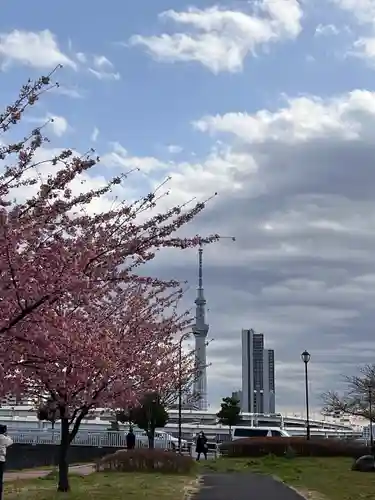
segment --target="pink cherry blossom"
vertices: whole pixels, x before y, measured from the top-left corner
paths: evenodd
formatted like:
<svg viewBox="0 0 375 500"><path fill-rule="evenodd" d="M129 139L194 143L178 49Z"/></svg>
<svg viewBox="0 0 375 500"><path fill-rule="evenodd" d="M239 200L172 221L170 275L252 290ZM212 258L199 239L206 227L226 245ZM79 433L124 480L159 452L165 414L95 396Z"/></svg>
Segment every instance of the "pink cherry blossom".
<svg viewBox="0 0 375 500"><path fill-rule="evenodd" d="M204 203L198 203L189 210L184 204L154 215L158 199L154 192L133 203L122 202L106 211L90 215L87 209L91 202L108 195L112 188L125 180L126 174L114 178L101 187L75 194L71 184L98 163L92 150L81 157L67 148L48 160L37 161L37 154L47 140L40 127L18 142L0 147L3 170L0 176L0 373L2 381L0 396L7 394L26 394L40 401L41 397L56 402L62 431L59 490L65 491L69 488L67 474L67 449L79 429L82 420L95 408L104 407L116 409L136 403L146 391L156 391L161 394L174 394L178 385L177 361L179 354L178 337L189 329L191 319L187 313L179 313L177 306L183 293L179 282L138 275L138 268L153 259L157 250L165 248L184 249L217 240L218 236L179 238L176 233L204 209ZM0 115L0 129L4 133L19 123L28 107L32 106L52 84L53 73L34 82L29 82L23 87L17 100ZM193 357L185 354L181 363L184 384L194 374ZM40 178L38 167L47 163L52 171L45 180ZM34 194L20 202L21 190L34 187Z"/></svg>

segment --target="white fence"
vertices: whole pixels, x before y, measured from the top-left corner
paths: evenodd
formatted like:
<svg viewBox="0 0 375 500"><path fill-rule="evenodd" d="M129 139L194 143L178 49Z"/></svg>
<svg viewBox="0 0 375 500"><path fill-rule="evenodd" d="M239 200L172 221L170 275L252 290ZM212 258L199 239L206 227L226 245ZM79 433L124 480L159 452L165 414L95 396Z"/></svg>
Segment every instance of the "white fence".
<svg viewBox="0 0 375 500"><path fill-rule="evenodd" d="M72 443L73 445L99 447L107 447L126 448L126 434L122 432L110 431L103 431L101 432L79 432L76 436ZM51 431L37 431L30 429L31 430L15 431L9 430L8 434L12 439L14 443L38 445L36 444L59 444L61 437L59 430ZM171 449L174 447L171 438L166 435L164 439L155 439L155 448ZM148 447L148 441L146 436L141 436L136 434L136 447Z"/></svg>

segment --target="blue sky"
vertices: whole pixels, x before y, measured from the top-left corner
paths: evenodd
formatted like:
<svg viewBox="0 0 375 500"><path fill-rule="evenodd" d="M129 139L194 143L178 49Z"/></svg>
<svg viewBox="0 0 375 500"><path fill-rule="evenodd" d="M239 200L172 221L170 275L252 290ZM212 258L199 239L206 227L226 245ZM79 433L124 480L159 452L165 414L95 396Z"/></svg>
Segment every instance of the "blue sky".
<svg viewBox="0 0 375 500"><path fill-rule="evenodd" d="M66 95L50 92L28 115L26 124L39 123L53 115L56 121L48 127L52 148L69 147L82 152L93 146L103 158L99 168L87 179L90 183L139 165L141 169L117 195L132 198L172 174L170 203L181 203L194 196L204 200L217 190L219 195L189 229L193 233L217 232L238 236L235 247L224 241L207 249L205 274L207 298L210 310L211 335L216 339L209 347L209 393L212 406L241 384L240 357L240 332L243 327L265 332L268 346L276 348L277 398L279 409L303 410L303 386L298 381L303 369L299 355L307 347L312 353L311 370L314 408L319 408L321 391L340 386L340 376L373 359L373 301L375 294L374 254L375 248L375 210L373 206L375 98L375 0L289 0L169 2L165 1L41 2L36 5L15 0L3 4L0 26L1 103L6 106L26 79L34 78L51 70L57 62L65 62L57 77ZM164 276L188 279L193 286L185 301L188 306L194 300L195 258L190 252L183 256L160 258L157 269Z"/></svg>
<svg viewBox="0 0 375 500"><path fill-rule="evenodd" d="M360 86L363 81L371 81L372 73L362 62L352 59L350 63L352 70L348 71L348 60L332 56L335 50L349 49L354 36L344 32L337 36L314 37L316 26L334 21L350 26L355 24L349 14L341 12L328 1L314 2L314 7L307 3L302 21L303 30L297 40L290 40L270 45L267 52L261 47L256 58L248 57L244 59L244 70L240 73L221 72L215 76L201 64L193 62L169 64L157 62L150 58L141 47L123 47L132 35L139 34L147 36L180 31L183 27L170 20L159 20L158 15L162 12L171 9L184 11L193 4L181 1L175 2L154 1L120 2L111 0L89 4L69 1L62 3L39 2L38 7L16 0L5 8L0 24L3 34L16 29L34 32L48 29L55 35L60 50L74 59L74 52L104 55L110 60L121 77L119 81L101 81L83 71L75 72L66 67L57 78L67 86L78 87L87 95L87 99L75 101L70 107L66 100L55 99L51 107L56 114L64 112L65 117L89 137L94 126L104 131L98 143L115 140L124 143L131 153L139 155L161 153L160 146L168 144L183 144L189 151L202 152L208 150L208 141L192 130L190 123L204 115L237 111L255 111L264 107L277 108L282 93L293 96L300 93L328 95ZM2 75L3 97L14 94L14 86L21 83L25 76L25 67L16 66ZM229 2L221 5L230 10L241 9L250 15L255 2ZM196 5L201 9L212 7L214 2L201 1ZM78 146L84 147L87 140L80 134ZM30 69L26 74L36 77L41 71ZM310 61L310 57L317 59L318 63Z"/></svg>

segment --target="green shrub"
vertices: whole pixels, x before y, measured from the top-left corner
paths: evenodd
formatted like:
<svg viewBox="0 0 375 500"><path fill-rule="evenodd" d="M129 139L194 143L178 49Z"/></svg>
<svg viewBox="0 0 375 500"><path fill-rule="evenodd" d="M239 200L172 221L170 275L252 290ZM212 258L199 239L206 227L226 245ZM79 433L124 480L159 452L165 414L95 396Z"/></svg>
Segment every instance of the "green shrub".
<svg viewBox="0 0 375 500"><path fill-rule="evenodd" d="M278 456L291 457L291 455L296 456L339 457L348 457L357 458L364 455L369 454L369 448L351 443L334 439L315 439L307 440L303 437L292 437L288 438L284 437L255 437L241 439L220 445L220 451L224 456L233 457L259 457L271 454Z"/></svg>
<svg viewBox="0 0 375 500"><path fill-rule="evenodd" d="M174 473L185 474L190 472L194 465L193 459L189 456L180 455L173 452L156 449L139 448L132 450L120 450L112 454L99 459L96 463L96 471L120 471L124 472L137 471L150 471L164 473Z"/></svg>

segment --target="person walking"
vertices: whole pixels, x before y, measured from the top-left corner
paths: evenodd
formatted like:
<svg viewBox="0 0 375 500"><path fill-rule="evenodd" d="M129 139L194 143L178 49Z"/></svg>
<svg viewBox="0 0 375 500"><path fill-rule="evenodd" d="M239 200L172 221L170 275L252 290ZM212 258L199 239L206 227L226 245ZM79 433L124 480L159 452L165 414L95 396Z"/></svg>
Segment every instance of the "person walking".
<svg viewBox="0 0 375 500"><path fill-rule="evenodd" d="M13 444L12 440L7 434L7 425L0 425L0 500L2 500L3 496L3 491L4 473L6 458L7 448Z"/></svg>
<svg viewBox="0 0 375 500"><path fill-rule="evenodd" d="M207 438L202 430L197 437L196 446L196 450L197 456L196 460L199 461L200 459L200 455L203 453L206 461L207 459L207 453L208 451Z"/></svg>
<svg viewBox="0 0 375 500"><path fill-rule="evenodd" d="M136 438L132 428L131 427L126 437L127 448L128 450L132 450L135 448Z"/></svg>

